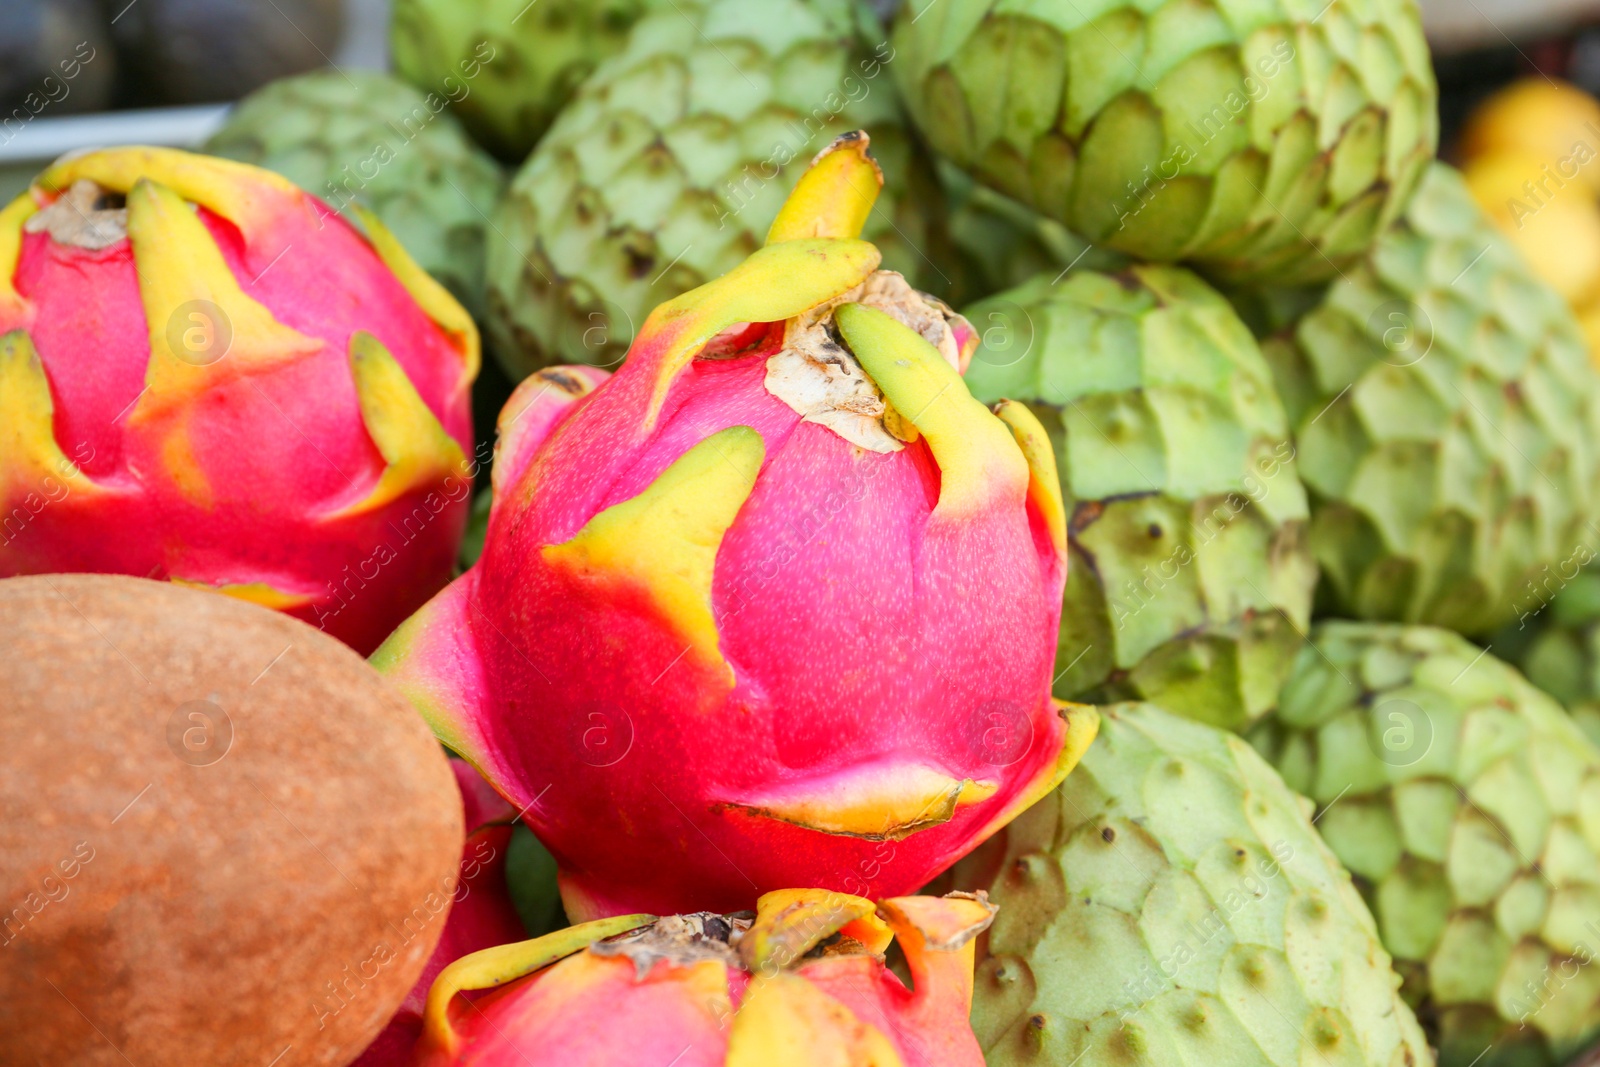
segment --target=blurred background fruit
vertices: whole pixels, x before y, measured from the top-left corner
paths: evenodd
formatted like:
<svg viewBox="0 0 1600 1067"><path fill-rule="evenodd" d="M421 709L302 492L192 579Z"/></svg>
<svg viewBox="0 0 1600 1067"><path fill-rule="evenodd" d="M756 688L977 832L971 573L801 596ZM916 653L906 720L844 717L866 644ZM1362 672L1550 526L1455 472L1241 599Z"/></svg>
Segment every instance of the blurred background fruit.
<svg viewBox="0 0 1600 1067"><path fill-rule="evenodd" d="M1578 315L1578 322L1590 355L1591 361L1600 367L1600 361L1595 354L1600 351L1600 301L1593 305L1579 310Z"/></svg>
<svg viewBox="0 0 1600 1067"><path fill-rule="evenodd" d="M620 49L630 27L649 5L649 0L408 0L394 0L390 42L394 70L424 93L442 93L452 100L452 109L480 143L508 164L519 164L539 140L571 95L599 62Z"/></svg>
<svg viewBox="0 0 1600 1067"><path fill-rule="evenodd" d="M55 575L0 580L0 690L0 806L0 896L6 903L0 988L0 1062L165 1066L344 1064L369 1043L418 977L442 929L463 843L461 800L443 754L417 714L351 650L301 622L238 600L173 585L120 576Z"/></svg>
<svg viewBox="0 0 1600 1067"><path fill-rule="evenodd" d="M1539 276L1576 309L1587 306L1600 291L1600 206L1591 187L1578 181L1563 181L1544 158L1523 151L1484 156L1465 162L1462 175L1475 200Z"/></svg>
<svg viewBox="0 0 1600 1067"><path fill-rule="evenodd" d="M1066 224L1090 241L1151 260L1191 259L1222 275L1291 281L1326 278L1355 256L1403 209L1437 143L1436 88L1416 6L1411 0L1333 1L1314 14L1277 0L1252 6L1249 18L1180 0L1082 9L1071 0L1047 0L1020 8L994 0L907 0L894 25L895 76L918 128L935 148L980 179Z"/></svg>
<svg viewBox="0 0 1600 1067"><path fill-rule="evenodd" d="M118 61L111 44L109 23L95 0L10 0L0 7L0 139L9 141L31 117L41 114L70 114L103 109L110 103Z"/></svg>
<svg viewBox="0 0 1600 1067"><path fill-rule="evenodd" d="M1298 658L1277 710L1251 738L1291 785L1318 805L1317 827L1372 906L1383 940L1405 982L1403 991L1429 1031L1443 1067L1566 1063L1600 1033L1600 970L1591 964L1600 935L1600 754L1559 706L1495 656L1444 630L1332 621L1319 626Z"/></svg>
<svg viewBox="0 0 1600 1067"><path fill-rule="evenodd" d="M1522 79L1484 100L1468 119L1454 148L1474 197L1541 278L1550 283L1575 310L1595 365L1600 365L1600 101L1575 86L1546 77Z"/></svg>
<svg viewBox="0 0 1600 1067"><path fill-rule="evenodd" d="M1305 805L1243 740L1146 704L1119 704L1105 708L1101 734L1074 775L955 869L955 885L987 889L999 910L980 956L973 1006L974 1027L990 1067L1053 1064L1106 1067L1136 1063L1247 1067L1319 1063L1379 1067L1433 1062L1417 1021L1402 999L1371 915L1333 854L1318 837Z"/></svg>
<svg viewBox="0 0 1600 1067"><path fill-rule="evenodd" d="M1564 177L1587 187L1592 192L1600 192L1600 166L1587 167L1600 151L1600 101L1572 84L1543 77L1528 77L1509 85L1481 103L1460 131L1453 150L1462 163L1504 155L1529 155L1551 165L1563 160L1572 160L1572 173Z"/></svg>
<svg viewBox="0 0 1600 1067"><path fill-rule="evenodd" d="M1287 419L1256 341L1224 297L1183 268L1133 265L1122 269L1053 271L970 307L967 315L984 340L966 376L975 396L990 404L1004 397L1025 401L1050 433L1068 515L1070 559L1054 681L1058 697L1094 702L1138 697L1227 728L1239 728L1270 708L1309 620L1316 571L1307 540L1307 503L1296 469Z"/></svg>
<svg viewBox="0 0 1600 1067"><path fill-rule="evenodd" d="M234 100L274 79L325 65L337 48L343 26L344 4L337 0L139 0L101 0L113 19L112 32L122 64L122 95L130 102L141 106L203 103Z"/></svg>
<svg viewBox="0 0 1600 1067"><path fill-rule="evenodd" d="M625 47L584 84L513 180L496 218L487 262L492 346L514 379L555 361L616 365L652 307L730 270L763 243L767 228L800 173L839 133L865 127L887 181L863 235L879 244L886 268L903 272L914 284L938 293L949 281L931 257L929 228L942 211L937 177L900 126L899 107L888 78L886 44L862 45L850 0L680 0L652 10L635 25Z"/></svg>
<svg viewBox="0 0 1600 1067"><path fill-rule="evenodd" d="M402 243L418 264L443 284L479 319L484 311L483 275L488 222L507 180L499 165L467 137L452 111L435 111L423 95L397 79L368 71L347 71L320 71L278 80L242 100L224 126L205 143L205 151L276 171L341 212L352 201L369 208Z"/></svg>
<svg viewBox="0 0 1600 1067"><path fill-rule="evenodd" d="M1322 570L1319 610L1363 618L1429 623L1484 635L1525 611L1526 587L1548 567L1570 559L1596 537L1590 523L1600 504L1600 385L1571 312L1488 221L1456 172L1441 164L1433 167L1403 220L1324 292L1247 292L1240 303L1258 330L1293 429L1299 472L1311 496L1310 549Z"/></svg>

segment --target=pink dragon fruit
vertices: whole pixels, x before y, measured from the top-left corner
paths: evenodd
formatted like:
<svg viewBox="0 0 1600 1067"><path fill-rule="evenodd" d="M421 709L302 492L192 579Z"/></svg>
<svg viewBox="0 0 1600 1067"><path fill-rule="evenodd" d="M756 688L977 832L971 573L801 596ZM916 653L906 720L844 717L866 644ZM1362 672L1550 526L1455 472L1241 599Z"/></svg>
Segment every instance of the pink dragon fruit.
<svg viewBox="0 0 1600 1067"><path fill-rule="evenodd" d="M1095 734L1093 711L1055 706L1048 695L1065 567L1064 514L1049 443L1037 420L1019 403L988 410L970 397L958 370L975 342L965 321L878 267L878 250L856 237L882 181L861 134L842 138L816 159L776 219L765 246L729 274L655 309L614 377L588 368L558 368L526 380L502 413L486 548L478 563L398 630L373 659L414 701L446 744L477 766L516 808L558 861L566 912L577 921L636 911L739 910L769 890L803 883L873 897L912 892L1061 780Z"/></svg>
<svg viewBox="0 0 1600 1067"><path fill-rule="evenodd" d="M421 1035L427 994L435 979L448 964L481 950L525 939L525 931L506 888L506 856L516 812L467 764L461 760L450 760L463 801L467 832L457 883L448 889L451 902L445 925L423 972L385 1029L350 1067L409 1067L413 1060L413 1051Z"/></svg>
<svg viewBox="0 0 1600 1067"><path fill-rule="evenodd" d="M601 920L519 944L504 946L461 959L442 971L429 993L418 1067L631 1067L640 1063L697 1067L982 1067L983 1058L969 1024L975 937L991 923L995 910L981 894L889 899L879 902L821 890L783 890L762 895L755 914L696 913L659 919L644 914ZM883 964L882 952L897 938L914 982L910 990ZM456 994L508 984L505 988L470 1001Z"/></svg>
<svg viewBox="0 0 1600 1067"><path fill-rule="evenodd" d="M367 652L448 581L467 512L471 473L462 450L472 442L469 391L480 361L476 328L461 307L414 263L375 218L362 214L363 235L317 200L267 170L172 150L124 147L64 158L0 213L0 576L67 571L122 572L204 586L290 612Z"/></svg>

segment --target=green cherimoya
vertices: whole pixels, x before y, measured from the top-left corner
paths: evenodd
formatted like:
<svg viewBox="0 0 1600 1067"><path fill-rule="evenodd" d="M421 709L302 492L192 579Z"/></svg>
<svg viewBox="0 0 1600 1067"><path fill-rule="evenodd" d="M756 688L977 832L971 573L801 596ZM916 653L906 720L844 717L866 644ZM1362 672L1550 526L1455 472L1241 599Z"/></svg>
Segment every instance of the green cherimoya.
<svg viewBox="0 0 1600 1067"><path fill-rule="evenodd" d="M1316 574L1306 541L1307 499L1298 477L1285 413L1255 339L1224 298L1186 269L1155 265L1105 271L1074 268L1058 282L1049 274L971 307L967 315L984 340L966 376L974 395L990 403L1004 397L1026 401L1051 434L1068 515L1070 561L1057 660L1056 695L1093 701L1142 698L1222 727L1239 728L1270 709L1309 619Z"/></svg>
<svg viewBox="0 0 1600 1067"><path fill-rule="evenodd" d="M946 161L936 163L948 211L937 237L948 240L948 254L940 256L940 267L949 279L938 295L959 307L1021 284L1046 271L1052 278L1093 254L1088 245L1065 227L970 177Z"/></svg>
<svg viewBox="0 0 1600 1067"><path fill-rule="evenodd" d="M1276 713L1251 737L1290 783L1320 806L1318 829L1372 905L1385 945L1405 979L1404 992L1433 1036L1443 1067L1561 1064L1600 1030L1600 761L1600 754L1555 702L1500 660L1446 630L1390 624L1331 622L1320 625L1298 658Z"/></svg>
<svg viewBox="0 0 1600 1067"><path fill-rule="evenodd" d="M1364 250L1403 208L1437 145L1436 88L1415 0L1257 0L1247 3L1200 0L908 0L895 26L895 72L919 128L935 147L972 173L1099 243L1149 260L1187 259L1224 276L1319 279Z"/></svg>
<svg viewBox="0 0 1600 1067"><path fill-rule="evenodd" d="M389 40L396 72L424 92L448 96L452 108L480 143L508 164L521 163L577 87L601 60L617 52L649 0L395 0Z"/></svg>
<svg viewBox="0 0 1600 1067"><path fill-rule="evenodd" d="M1535 686L1559 700L1590 739L1600 746L1600 568L1590 567L1565 575L1558 566L1545 579L1549 602L1536 602L1527 613L1495 635L1491 648L1522 671ZM1573 564L1590 561L1581 555Z"/></svg>
<svg viewBox="0 0 1600 1067"><path fill-rule="evenodd" d="M1537 279L1476 205L1456 172L1441 164L1432 168L1402 221L1302 314L1294 312L1304 293L1257 292L1244 297L1268 334L1262 345L1294 428L1300 473L1312 500L1311 545L1324 577L1318 607L1329 614L1446 626L1466 633L1483 634L1538 607L1549 568L1593 557L1594 517L1600 497L1600 386L1572 314L1558 295Z"/></svg>
<svg viewBox="0 0 1600 1067"><path fill-rule="evenodd" d="M467 137L448 109L442 92L430 98L393 78L364 70L314 72L276 81L245 98L204 147L207 152L277 171L342 214L353 200L371 209L420 265L441 282L477 316L483 311L483 269L487 221L507 181L502 169Z"/></svg>
<svg viewBox="0 0 1600 1067"><path fill-rule="evenodd" d="M930 289L942 288L937 270L925 255L924 220L943 212L913 203L938 204L938 182L931 166L917 162L887 70L889 44L860 45L865 25L849 0L676 0L654 9L636 24L625 46L584 84L513 180L494 222L507 239L491 243L488 264L491 333L498 353L515 379L548 363L575 362L608 365L618 362L651 307L722 275L757 250L788 191L812 159L842 133L865 127L888 180L862 236L880 247L885 265Z"/></svg>
<svg viewBox="0 0 1600 1067"><path fill-rule="evenodd" d="M988 889L999 910L976 981L972 1021L990 1067L1044 1064L1080 1067L1284 1067L1424 1067L1432 1059L1365 905L1309 820L1308 808L1242 739L1144 703L1105 707L1100 735L1068 780L956 869L958 882Z"/></svg>

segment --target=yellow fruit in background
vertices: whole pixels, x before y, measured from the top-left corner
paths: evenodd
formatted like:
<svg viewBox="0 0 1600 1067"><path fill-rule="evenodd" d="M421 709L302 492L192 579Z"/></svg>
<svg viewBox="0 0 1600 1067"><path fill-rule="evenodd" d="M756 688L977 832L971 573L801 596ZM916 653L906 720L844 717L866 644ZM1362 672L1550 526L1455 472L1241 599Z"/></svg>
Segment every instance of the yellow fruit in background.
<svg viewBox="0 0 1600 1067"><path fill-rule="evenodd" d="M1488 98L1470 117L1458 140L1458 153L1463 164L1486 157L1507 154L1530 154L1571 180L1582 182L1600 194L1600 101L1573 85L1543 78L1530 78L1518 82Z"/></svg>
<svg viewBox="0 0 1600 1067"><path fill-rule="evenodd" d="M1574 306L1583 305L1600 292L1600 206L1592 190L1575 180L1566 180L1542 158L1531 154L1503 154L1473 159L1462 171L1474 198L1529 262L1535 272Z"/></svg>
<svg viewBox="0 0 1600 1067"><path fill-rule="evenodd" d="M1578 320L1588 347L1591 362L1600 370L1600 302L1595 302L1578 311Z"/></svg>

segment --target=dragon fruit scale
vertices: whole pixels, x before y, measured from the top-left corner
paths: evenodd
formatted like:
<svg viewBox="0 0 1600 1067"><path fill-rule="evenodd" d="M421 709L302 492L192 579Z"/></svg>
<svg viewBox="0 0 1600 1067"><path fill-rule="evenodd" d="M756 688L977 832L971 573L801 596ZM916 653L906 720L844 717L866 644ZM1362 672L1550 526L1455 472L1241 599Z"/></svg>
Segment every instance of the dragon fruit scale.
<svg viewBox="0 0 1600 1067"><path fill-rule="evenodd" d="M913 891L1062 779L1094 735L1094 711L1053 704L1049 692L1066 557L1063 511L1047 437L1022 404L999 403L994 414L970 396L957 369L975 344L967 323L878 266L877 249L856 237L882 179L861 135L847 135L820 154L781 210L764 246L733 271L654 310L615 376L592 367L550 368L525 381L503 411L486 545L480 562L403 625L374 657L452 747L498 787L557 859L567 914L579 921L629 912L748 908L761 893L799 883L875 897Z"/></svg>
<svg viewBox="0 0 1600 1067"><path fill-rule="evenodd" d="M448 581L468 509L471 472L462 449L472 441L469 389L481 362L477 329L459 304L416 264L374 216L358 213L364 234L286 180L260 168L169 149L131 147L65 157L0 213L0 576L69 571L122 573L208 587L291 613L366 653Z"/></svg>
<svg viewBox="0 0 1600 1067"><path fill-rule="evenodd" d="M878 902L825 890L803 889L766 893L753 913L618 916L465 957L441 972L429 993L423 1033L415 1061L421 1067L552 1067L656 1064L698 1067L982 1067L983 1059L969 1022L975 940L990 924L996 910L981 893L902 897ZM883 952L897 940L909 967L911 990L884 965ZM460 994L505 985L470 1002Z"/></svg>

